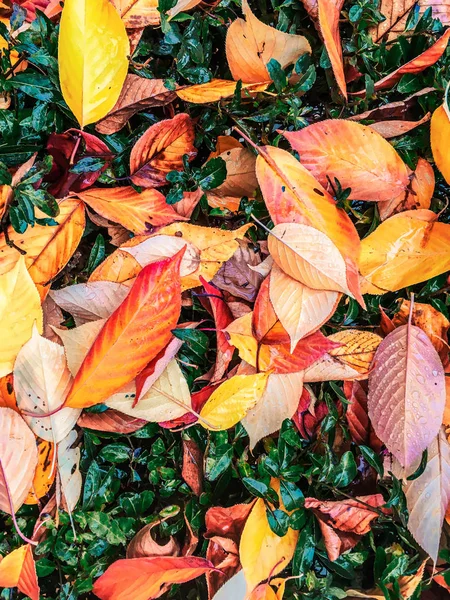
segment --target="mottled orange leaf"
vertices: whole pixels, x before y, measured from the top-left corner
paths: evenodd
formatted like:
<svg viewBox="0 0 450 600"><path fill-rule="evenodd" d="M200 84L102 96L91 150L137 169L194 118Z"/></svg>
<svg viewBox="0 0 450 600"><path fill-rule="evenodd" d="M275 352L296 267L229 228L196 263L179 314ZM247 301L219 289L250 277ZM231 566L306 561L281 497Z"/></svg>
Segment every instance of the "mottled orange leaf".
<svg viewBox="0 0 450 600"><path fill-rule="evenodd" d="M116 7L126 27L130 29L136 29L151 25L158 25L160 22L160 14L158 10L158 4L157 0L113 0L113 3Z"/></svg>
<svg viewBox="0 0 450 600"><path fill-rule="evenodd" d="M130 159L131 180L137 185L144 187L159 187L166 184L166 175L173 170L183 170L182 158L186 153L191 161L195 156L197 151L193 145L194 139L194 125L188 114L180 113L172 119L163 120L149 127L132 148Z"/></svg>
<svg viewBox="0 0 450 600"><path fill-rule="evenodd" d="M449 115L448 104L446 103L434 111L431 121L431 147L436 165L442 174L447 183L450 182L450 162L448 150L448 141L450 133L450 119Z"/></svg>
<svg viewBox="0 0 450 600"><path fill-rule="evenodd" d="M232 97L235 93L237 82L233 81L218 79L212 79L210 82L189 86L176 90L176 95L182 100L195 104L201 104L217 102L223 99ZM243 99L252 97L255 93L265 90L269 84L269 82L265 83L243 83L241 95Z"/></svg>
<svg viewBox="0 0 450 600"><path fill-rule="evenodd" d="M142 270L125 300L106 322L84 360L74 380L73 386L66 400L66 406L79 407L91 406L107 399L134 378L161 349L170 341L172 329L176 326L181 308L181 294L179 269L184 249L172 258L153 263Z"/></svg>

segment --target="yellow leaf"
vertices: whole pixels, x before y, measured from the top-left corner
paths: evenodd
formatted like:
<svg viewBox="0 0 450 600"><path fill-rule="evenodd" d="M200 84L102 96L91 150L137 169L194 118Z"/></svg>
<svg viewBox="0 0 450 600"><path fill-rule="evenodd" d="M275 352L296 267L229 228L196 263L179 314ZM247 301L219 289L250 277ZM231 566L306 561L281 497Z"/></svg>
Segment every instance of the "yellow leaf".
<svg viewBox="0 0 450 600"><path fill-rule="evenodd" d="M39 294L25 266L25 260L22 255L10 271L0 277L0 378L12 371L16 357L20 349L31 337L33 324L36 323L38 331L42 333L43 319Z"/></svg>
<svg viewBox="0 0 450 600"><path fill-rule="evenodd" d="M332 341L342 344L339 348L336 348L329 351L330 355L336 358L341 362L353 368L362 374L368 374L376 351L382 340L380 336L371 332L353 329L343 330L329 336Z"/></svg>
<svg viewBox="0 0 450 600"><path fill-rule="evenodd" d="M239 375L232 377L220 385L212 394L202 409L200 415L207 423L222 430L232 427L240 421L250 409L254 407L261 398L266 388L268 373L260 373L252 375ZM202 422L205 427L209 428L207 424Z"/></svg>
<svg viewBox="0 0 450 600"><path fill-rule="evenodd" d="M38 450L38 461L34 475L32 486L24 503L28 505L33 505L38 504L38 500L48 493L55 479L56 471L52 469L54 462L55 445L50 442L43 440L39 440L37 448Z"/></svg>
<svg viewBox="0 0 450 600"><path fill-rule="evenodd" d="M258 499L253 508L246 522L241 538L239 552L241 562L249 590L252 590L257 584L269 577L277 574L286 568L293 556L298 538L299 532L290 528L284 537L279 537L271 530L267 519L264 499ZM279 480L273 480L270 485L279 494ZM283 503L280 496L280 509L284 509Z"/></svg>
<svg viewBox="0 0 450 600"><path fill-rule="evenodd" d="M378 226L378 228L361 242L360 267L361 274L371 286L364 284L363 293L376 293L380 294L387 291L395 291L435 277L450 269L450 225L438 222L431 223L399 214L388 219ZM372 287L377 285L379 291Z"/></svg>
<svg viewBox="0 0 450 600"><path fill-rule="evenodd" d="M119 96L128 71L129 42L124 25L117 11L109 0L66 0L63 8L60 25L58 56L61 90L65 100L82 127L100 120L113 108Z"/></svg>
<svg viewBox="0 0 450 600"><path fill-rule="evenodd" d="M448 141L450 138L450 123L449 114L444 104L434 111L431 121L431 146L434 159L437 167L438 167L447 183L450 183L450 156L448 150Z"/></svg>

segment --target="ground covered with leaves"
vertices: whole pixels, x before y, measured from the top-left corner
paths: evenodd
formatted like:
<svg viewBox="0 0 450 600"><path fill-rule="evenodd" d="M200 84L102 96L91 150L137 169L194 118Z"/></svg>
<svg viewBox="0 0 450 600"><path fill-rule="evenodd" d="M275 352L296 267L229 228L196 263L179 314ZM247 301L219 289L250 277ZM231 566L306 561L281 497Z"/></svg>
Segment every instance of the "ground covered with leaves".
<svg viewBox="0 0 450 600"><path fill-rule="evenodd" d="M0 220L0 598L136 600L155 598L236 600L437 599L450 597L450 402L446 401L449 362L450 180L450 111L445 93L450 77L450 7L445 1L349 0L243 0L65 0L4 0L0 4Z"/></svg>

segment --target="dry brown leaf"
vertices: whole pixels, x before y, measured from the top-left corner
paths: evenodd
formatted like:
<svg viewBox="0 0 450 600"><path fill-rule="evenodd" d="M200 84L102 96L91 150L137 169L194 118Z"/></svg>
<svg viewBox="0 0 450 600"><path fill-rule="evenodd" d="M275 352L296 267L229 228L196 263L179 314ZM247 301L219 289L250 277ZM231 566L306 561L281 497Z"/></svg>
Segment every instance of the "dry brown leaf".
<svg viewBox="0 0 450 600"><path fill-rule="evenodd" d="M99 133L106 134L112 134L122 129L130 118L136 113L151 107L159 106L163 106L173 101L176 97L176 93L166 88L163 79L150 79L132 74L128 74L119 97L116 104L106 117L97 123L95 128Z"/></svg>
<svg viewBox="0 0 450 600"><path fill-rule="evenodd" d="M409 132L427 122L431 119L431 113L427 113L424 117L417 121L395 120L385 121L381 121L370 124L369 126L386 139L389 139L403 135Z"/></svg>
<svg viewBox="0 0 450 600"><path fill-rule="evenodd" d="M242 1L242 8L245 20L240 18L235 20L228 29L226 40L226 53L229 66L233 77L236 81L241 80L245 83L258 83L271 81L266 65L272 59L278 60L282 69L293 63L303 54L311 52L311 47L305 37L282 32L261 22L252 12L246 0Z"/></svg>
<svg viewBox="0 0 450 600"><path fill-rule="evenodd" d="M231 258L224 263L214 277L212 283L221 289L230 293L234 296L241 298L250 302L254 301L262 279L262 277L258 272L251 268L260 264L261 260L259 256L254 250L251 244L243 240L238 240L239 246Z"/></svg>
<svg viewBox="0 0 450 600"><path fill-rule="evenodd" d="M405 28L409 13L417 4L420 8L421 14L428 8L432 7L432 16L441 20L443 25L450 25L450 2L447 0L417 0L387 0L381 0L379 9L381 14L387 18L371 30L371 34L374 41L378 42L383 38L390 41L405 32Z"/></svg>
<svg viewBox="0 0 450 600"><path fill-rule="evenodd" d="M178 543L172 535L166 544L162 545L156 542L153 538L152 533L152 529L161 524L165 519L162 519L148 524L137 532L128 545L126 554L127 558L135 558L157 556L180 556L180 548Z"/></svg>

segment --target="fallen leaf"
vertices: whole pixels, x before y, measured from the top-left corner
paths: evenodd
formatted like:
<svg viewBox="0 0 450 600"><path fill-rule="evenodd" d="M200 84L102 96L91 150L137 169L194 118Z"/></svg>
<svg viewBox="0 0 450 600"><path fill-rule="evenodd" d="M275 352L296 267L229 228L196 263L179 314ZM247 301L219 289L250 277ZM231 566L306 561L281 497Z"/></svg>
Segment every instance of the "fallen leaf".
<svg viewBox="0 0 450 600"><path fill-rule="evenodd" d="M425 116L417 121L395 120L385 121L381 121L368 125L384 138L389 139L403 135L428 122L431 118L431 113L427 113Z"/></svg>
<svg viewBox="0 0 450 600"><path fill-rule="evenodd" d="M55 478L56 473L53 468L54 460L55 445L42 439L37 441L38 461L34 475L32 486L24 503L28 505L38 504L38 500L47 494L52 486Z"/></svg>
<svg viewBox="0 0 450 600"><path fill-rule="evenodd" d="M61 342L59 337L53 330L51 326L60 327L65 320L62 311L49 295L47 296L42 304L43 320L43 337L53 342L60 344Z"/></svg>
<svg viewBox="0 0 450 600"><path fill-rule="evenodd" d="M127 434L135 432L142 428L148 422L142 419L131 417L113 409L109 409L100 413L91 413L83 412L78 419L77 424L79 427L91 429L97 431L101 431L114 433Z"/></svg>
<svg viewBox="0 0 450 600"><path fill-rule="evenodd" d="M402 213L390 218L379 225L376 230L362 240L361 246L360 265L361 274L367 281L369 285L363 284L363 292L380 294L386 291L396 291L434 277L450 270L450 257L448 246L450 228L447 224L438 222L429 223L419 219L406 216Z"/></svg>
<svg viewBox="0 0 450 600"><path fill-rule="evenodd" d="M159 525L162 521L158 520L144 526L132 539L128 545L126 555L128 559L159 556L178 556L180 553L180 548L178 543L172 535L168 542L163 545L156 542L152 536L152 529Z"/></svg>
<svg viewBox="0 0 450 600"><path fill-rule="evenodd" d="M431 146L434 160L437 166L447 183L450 181L450 162L446 148L446 143L450 130L450 120L447 102L436 109L432 115L431 124Z"/></svg>
<svg viewBox="0 0 450 600"><path fill-rule="evenodd" d="M290 563L294 553L298 538L299 532L289 528L286 536L280 537L271 530L266 515L266 506L264 500L259 498L256 502L246 522L242 535L239 550L241 562L249 590L251 590L262 581L279 573ZM284 511L284 506L279 493L279 482L272 479L271 486L279 494L280 508Z"/></svg>
<svg viewBox="0 0 450 600"><path fill-rule="evenodd" d="M378 202L377 206L381 221L385 220L394 214L413 209L429 209L435 188L435 177L433 167L425 159L419 158L416 169L410 176L411 182L408 190L392 200Z"/></svg>
<svg viewBox="0 0 450 600"><path fill-rule="evenodd" d="M350 435L352 439L356 444L363 445L367 445L369 441L370 429L371 426L368 415L367 400L367 393L358 381L345 381L343 385L343 390L348 402L347 408L345 415Z"/></svg>
<svg viewBox="0 0 450 600"><path fill-rule="evenodd" d="M182 217L189 219L192 215L195 209L203 196L203 191L199 188L192 192L184 191L182 199L173 206L174 210Z"/></svg>
<svg viewBox="0 0 450 600"><path fill-rule="evenodd" d="M183 439L183 456L182 477L185 482L192 490L196 496L200 496L203 490L203 453L194 440L190 439Z"/></svg>
<svg viewBox="0 0 450 600"><path fill-rule="evenodd" d="M439 60L446 50L450 36L450 29L448 29L434 44L415 58L401 66L391 73L387 75L380 80L374 83L374 92L391 88L400 81L404 74L416 74L420 73L427 68L433 65ZM367 90L361 90L363 91L351 93L355 96L364 96Z"/></svg>
<svg viewBox="0 0 450 600"><path fill-rule="evenodd" d="M324 187L328 186L328 175L333 183L336 177L343 188L351 188L350 198L355 200L376 201L392 199L404 191L409 182L407 167L395 150L384 138L370 127L346 120L335 119L321 121L296 132L283 132L293 148L300 154L302 163Z"/></svg>
<svg viewBox="0 0 450 600"><path fill-rule="evenodd" d="M131 187L117 187L115 188L92 188L76 195L100 215L116 223L120 223L123 227L137 235L144 235L149 233L153 227L157 227L169 224L182 219L166 201L164 196L156 189L144 189L140 194Z"/></svg>
<svg viewBox="0 0 450 600"><path fill-rule="evenodd" d="M290 341L289 334L279 321L270 297L270 286L271 276L264 279L261 284L259 290L254 306L252 317L252 333L258 342L270 344L283 344ZM275 262L270 271L274 270ZM280 272L283 271L277 267Z"/></svg>
<svg viewBox="0 0 450 600"><path fill-rule="evenodd" d="M227 173L225 181L218 187L206 192L208 204L213 208L218 208L227 209L232 212L236 212L239 208L240 202L242 197L252 197L258 186L255 169L256 159L255 155L247 149L243 148L233 148L224 152L220 157L225 161Z"/></svg>
<svg viewBox="0 0 450 600"><path fill-rule="evenodd" d="M439 356L425 333L416 326L407 324L398 327L381 342L375 355L372 371L369 374L369 385L368 402L369 416L378 437L405 468L411 466L433 440L439 431L446 402L444 371Z"/></svg>
<svg viewBox="0 0 450 600"><path fill-rule="evenodd" d="M65 198L71 191L79 192L93 185L111 163L114 156L106 144L96 136L77 129L71 129L63 133L50 133L46 147L47 152L53 159L52 169L43 179L50 183L48 191L58 198ZM73 172L79 169L79 163L85 158L99 158L99 164L94 170L87 172Z"/></svg>
<svg viewBox="0 0 450 600"><path fill-rule="evenodd" d="M211 538L215 536L220 536L229 538L237 542L239 542L244 526L255 503L254 501L247 504L237 504L227 508L215 506L208 509L205 515L205 525L206 527L205 538Z"/></svg>
<svg viewBox="0 0 450 600"><path fill-rule="evenodd" d="M256 173L267 208L275 225L290 223L297 223L311 226L327 236L335 244L345 261L347 270L347 279L350 288L360 302L365 305L359 294L358 260L360 243L358 234L352 222L344 210L337 207L335 201L314 176L295 158L285 150L269 146L258 147L259 154L256 164Z"/></svg>
<svg viewBox="0 0 450 600"><path fill-rule="evenodd" d="M130 158L130 165L131 179L134 184L146 188L159 187L166 184L166 176L171 170L183 170L182 158L186 153L191 161L196 155L196 150L193 145L194 139L194 128L192 119L186 113L179 113L172 119L163 120L149 127L132 148Z"/></svg>
<svg viewBox="0 0 450 600"><path fill-rule="evenodd" d="M31 338L24 344L19 352L14 365L14 387L19 410L37 415L52 412L64 405L68 392L72 385L72 376L67 366L64 347L42 337L34 326ZM74 427L81 412L81 409L64 408L48 417L30 416L24 415L25 420L35 435L49 442L56 444L66 437Z"/></svg>
<svg viewBox="0 0 450 600"><path fill-rule="evenodd" d="M149 25L160 25L160 14L158 8L158 4L157 0L113 0L113 3L116 7L125 25L129 29L137 29L145 27Z"/></svg>
<svg viewBox="0 0 450 600"><path fill-rule="evenodd" d="M176 360L172 359L165 370L146 393L139 398L139 402L135 406L135 394L136 390L134 384L130 384L125 388L120 389L117 393L105 400L106 405L130 416L152 422L160 422L179 418L189 411L191 404L191 399L188 384Z"/></svg>
<svg viewBox="0 0 450 600"><path fill-rule="evenodd" d="M39 331L43 330L43 318L40 301L39 294L25 265L25 260L20 254L14 266L1 277L0 312L0 377L7 375L13 371L14 362L23 344L30 339L34 323Z"/></svg>
<svg viewBox="0 0 450 600"><path fill-rule="evenodd" d="M63 343L65 350L67 360L67 364L72 375L75 376L77 373L93 343L107 321L103 320L92 321L71 329L60 329L52 326L53 331L59 336Z"/></svg>
<svg viewBox="0 0 450 600"><path fill-rule="evenodd" d="M147 365L136 377L136 398L134 406L138 403L140 397L144 396L162 374L183 345L183 341L174 337L164 349L153 359Z"/></svg>
<svg viewBox="0 0 450 600"><path fill-rule="evenodd" d="M176 94L181 100L195 104L202 104L216 102L234 96L238 83L233 81L218 79L213 79L206 83L184 87L176 90ZM256 93L265 90L270 83L251 83L242 83L242 89L241 96L243 99L250 98Z"/></svg>
<svg viewBox="0 0 450 600"><path fill-rule="evenodd" d="M272 59L278 61L283 69L292 64L303 54L312 52L310 45L305 37L282 32L261 22L252 12L248 4L247 0L243 0L242 9L245 19L237 18L229 27L226 38L226 54L231 73L235 81L242 80L243 83L257 83L270 81L270 76L266 66Z"/></svg>
<svg viewBox="0 0 450 600"><path fill-rule="evenodd" d="M13 381L13 377L12 373L7 375L0 378L0 407L9 408L21 414L17 406L14 390Z"/></svg>
<svg viewBox="0 0 450 600"><path fill-rule="evenodd" d="M9 514L17 511L22 505L27 497L32 485L34 474L38 461L38 456L34 435L25 422L16 412L8 408L0 408L0 430L2 434L0 440L0 510Z"/></svg>
<svg viewBox="0 0 450 600"><path fill-rule="evenodd" d="M237 571L241 570L238 544L233 540L228 538L217 536L213 536L209 540L206 556L207 560L210 560L218 570L209 572L206 576L208 592L208 598L216 598L216 592L223 589L227 581L233 578Z"/></svg>
<svg viewBox="0 0 450 600"><path fill-rule="evenodd" d="M450 502L450 446L445 434L444 428L440 428L438 435L430 442L428 449L428 461L424 472L417 479L407 482L404 491L406 498L409 515L408 528L416 541L425 551L436 564L438 554L442 527L447 508ZM418 465L420 458L416 465L408 471L413 472Z"/></svg>
<svg viewBox="0 0 450 600"><path fill-rule="evenodd" d="M235 348L229 343L226 335L224 329L233 321L233 317L226 303L221 291L205 280L201 277L201 282L203 286L209 302L211 312L214 318L216 329L216 343L217 347L216 356L216 360L212 377L210 382L215 383L221 379L226 371L233 357Z"/></svg>
<svg viewBox="0 0 450 600"><path fill-rule="evenodd" d="M136 277L142 269L142 265L129 253L119 248L108 256L93 272L89 278L89 281L111 281L117 283L122 283L130 287L133 283Z"/></svg>
<svg viewBox="0 0 450 600"><path fill-rule="evenodd" d="M448 362L448 355L449 347L447 341L447 335L450 327L450 323L445 316L430 304L426 304L414 302L412 310L411 323L424 331L438 353L444 365ZM392 322L395 327L406 324L408 320L411 309L411 303L407 300L402 300L398 311L393 317Z"/></svg>
<svg viewBox="0 0 450 600"><path fill-rule="evenodd" d="M57 462L58 466L57 495L57 506L63 506L71 515L75 507L81 494L82 484L82 478L79 466L81 453L79 447L72 447L77 439L77 432L73 430L57 445Z"/></svg>
<svg viewBox="0 0 450 600"><path fill-rule="evenodd" d="M329 350L329 354L344 364L349 366L362 374L367 375L370 371L375 353L383 339L380 336L372 332L353 329L345 329L329 336L329 339L340 345L336 348Z"/></svg>
<svg viewBox="0 0 450 600"><path fill-rule="evenodd" d="M254 407L250 409L242 420L242 423L248 433L250 440L250 450L252 451L257 443L263 438L279 430L285 419L291 419L296 410L302 393L303 383L303 372L279 375L275 374L269 374L265 391Z"/></svg>
<svg viewBox="0 0 450 600"><path fill-rule="evenodd" d="M200 415L202 419L201 423L206 429L215 428L222 430L229 429L239 422L247 413L250 409L254 407L263 395L266 388L268 377L268 373L259 373L254 375L241 375L232 377L224 382L215 390L201 410Z"/></svg>
<svg viewBox="0 0 450 600"><path fill-rule="evenodd" d="M154 107L164 106L176 99L176 92L172 91L165 87L163 79L150 79L132 74L128 74L125 80L117 102L107 115L107 116L97 123L95 129L100 133L109 135L115 133L124 127L130 118L135 114L146 109Z"/></svg>
<svg viewBox="0 0 450 600"><path fill-rule="evenodd" d="M124 285L106 281L98 281L94 282L81 283L50 291L49 296L61 308L73 316L76 326L79 326L87 322L108 318L120 305L124 300L130 291L130 288Z"/></svg>
<svg viewBox="0 0 450 600"><path fill-rule="evenodd" d="M381 0L379 9L381 14L387 18L383 21L378 23L376 27L372 28L371 33L373 39L377 44L382 39L390 41L405 33L405 28L410 11L416 6L415 0ZM420 9L421 14L429 8L431 8L433 18L438 18L445 25L450 25L450 9L446 0L418 0L417 5Z"/></svg>
<svg viewBox="0 0 450 600"><path fill-rule="evenodd" d="M94 582L93 593L102 600L128 600L132 594L133 600L148 600L158 597L161 586L166 583L174 584L189 581L206 573L215 567L210 562L202 558L194 557L149 557L144 558L124 559L115 561L100 578Z"/></svg>
<svg viewBox="0 0 450 600"><path fill-rule="evenodd" d="M179 268L182 255L182 250L175 257L154 263L144 268L138 276L129 294L119 307L107 320L84 360L74 380L73 386L66 400L66 405L75 408L90 406L103 401L131 381L162 348L170 341L171 331L176 325L180 312L181 302Z"/></svg>
<svg viewBox="0 0 450 600"><path fill-rule="evenodd" d="M274 312L289 335L291 342L291 351L293 351L298 341L317 330L330 319L337 307L340 297L339 293L327 290L316 290L308 287L286 274L275 263L270 274L269 293Z"/></svg>
<svg viewBox="0 0 450 600"><path fill-rule="evenodd" d="M55 219L59 225L53 226L45 226L37 224L33 227L28 227L24 233L16 233L11 226L8 230L9 239L18 247L26 252L25 261L29 274L43 297L47 292L51 281L66 265L74 253L81 239L85 225L84 206L80 200L69 198L59 203L60 213ZM0 274L3 275L19 262L20 255L15 248L8 246L5 237L2 233L0 237Z"/></svg>
<svg viewBox="0 0 450 600"><path fill-rule="evenodd" d="M31 545L27 544L16 549L0 559L0 587L9 588L17 587L19 591L32 600L39 600L40 595L40 591L36 573L36 569Z"/></svg>
<svg viewBox="0 0 450 600"><path fill-rule="evenodd" d="M250 267L260 265L261 260L259 256L254 250L251 244L243 240L238 240L238 247L234 253L220 268L214 277L212 283L221 289L230 293L234 296L251 302L255 300L262 278L262 276Z"/></svg>
<svg viewBox="0 0 450 600"><path fill-rule="evenodd" d="M345 99L347 99L347 91L345 77L341 42L339 28L339 22L340 14L345 0L317 0L319 32L321 32L336 81L340 91Z"/></svg>
<svg viewBox="0 0 450 600"><path fill-rule="evenodd" d="M112 109L118 98L128 70L129 41L123 23L113 5L107 0L70 0L66 0L61 16L58 49L58 58L60 82L63 97L76 117L82 128L101 119ZM80 44L80 37L84 42Z"/></svg>

